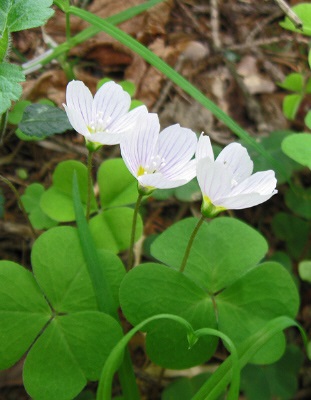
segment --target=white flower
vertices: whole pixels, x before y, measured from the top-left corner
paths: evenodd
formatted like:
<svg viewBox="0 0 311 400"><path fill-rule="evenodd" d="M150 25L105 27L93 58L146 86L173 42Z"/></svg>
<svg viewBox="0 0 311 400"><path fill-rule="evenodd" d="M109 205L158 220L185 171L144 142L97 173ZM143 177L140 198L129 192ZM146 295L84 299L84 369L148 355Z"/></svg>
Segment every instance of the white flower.
<svg viewBox="0 0 311 400"><path fill-rule="evenodd" d="M194 132L187 128L183 128L178 124L169 127L165 129L159 134L160 126L157 114L149 114L140 119L136 131L131 134L130 137L126 136L121 142L121 154L125 163L132 174L139 182L139 188L142 193L148 193L157 188L161 189L174 188L188 183L195 175L196 161L191 159L195 152L197 144L197 138Z"/></svg>
<svg viewBox="0 0 311 400"><path fill-rule="evenodd" d="M123 90L121 86L111 81L102 85L93 98L89 89L80 81L72 81L67 85L66 96L67 104L63 104L69 120L72 126L76 131L84 136L87 141L108 145L119 144L123 135L131 131L135 126L139 117L147 113L146 106L140 106L129 112L131 101L130 95Z"/></svg>
<svg viewBox="0 0 311 400"><path fill-rule="evenodd" d="M252 175L253 167L253 163L248 154L247 150L241 145L237 143L232 143L224 148L215 160L209 137L201 135L199 140L196 154L197 164L197 178L203 195L202 214L208 216L215 216L220 212L227 209L242 209L254 206L263 203L277 193L275 173L271 170L259 172Z"/></svg>

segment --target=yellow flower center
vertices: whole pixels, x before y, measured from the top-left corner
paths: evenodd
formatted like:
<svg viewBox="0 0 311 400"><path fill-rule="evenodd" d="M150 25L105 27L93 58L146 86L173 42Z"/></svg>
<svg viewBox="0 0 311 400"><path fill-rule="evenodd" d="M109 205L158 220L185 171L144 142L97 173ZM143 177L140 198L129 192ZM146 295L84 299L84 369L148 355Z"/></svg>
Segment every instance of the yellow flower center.
<svg viewBox="0 0 311 400"><path fill-rule="evenodd" d="M144 175L146 173L145 169L141 166L138 168L137 175L138 177Z"/></svg>

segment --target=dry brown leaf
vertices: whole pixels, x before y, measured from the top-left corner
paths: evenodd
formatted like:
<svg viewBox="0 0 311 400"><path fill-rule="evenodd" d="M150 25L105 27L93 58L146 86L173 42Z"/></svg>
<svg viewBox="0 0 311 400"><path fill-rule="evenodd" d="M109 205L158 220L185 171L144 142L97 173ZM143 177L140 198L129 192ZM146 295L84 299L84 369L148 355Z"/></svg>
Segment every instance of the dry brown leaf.
<svg viewBox="0 0 311 400"><path fill-rule="evenodd" d="M245 79L243 81L250 94L269 93L273 93L275 90L275 86L273 82L269 78L262 76L259 71L257 65L257 60L255 57L247 55L248 56L243 57L239 64L237 68L237 73Z"/></svg>
<svg viewBox="0 0 311 400"><path fill-rule="evenodd" d="M41 98L48 98L60 107L65 100L65 90L67 83L67 79L65 73L60 69L58 70L50 70L44 73L37 79L28 80L22 84L23 88L23 97L28 99L32 101L36 101Z"/></svg>

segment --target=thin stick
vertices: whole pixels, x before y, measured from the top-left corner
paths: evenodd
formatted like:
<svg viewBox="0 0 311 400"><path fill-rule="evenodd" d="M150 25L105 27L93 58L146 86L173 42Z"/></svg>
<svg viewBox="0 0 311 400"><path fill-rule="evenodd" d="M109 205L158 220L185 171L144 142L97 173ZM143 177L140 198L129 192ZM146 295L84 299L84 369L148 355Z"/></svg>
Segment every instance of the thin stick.
<svg viewBox="0 0 311 400"><path fill-rule="evenodd" d="M303 28L303 24L301 20L297 15L284 0L275 0L275 1L284 13L291 21L294 24L297 29L301 29Z"/></svg>

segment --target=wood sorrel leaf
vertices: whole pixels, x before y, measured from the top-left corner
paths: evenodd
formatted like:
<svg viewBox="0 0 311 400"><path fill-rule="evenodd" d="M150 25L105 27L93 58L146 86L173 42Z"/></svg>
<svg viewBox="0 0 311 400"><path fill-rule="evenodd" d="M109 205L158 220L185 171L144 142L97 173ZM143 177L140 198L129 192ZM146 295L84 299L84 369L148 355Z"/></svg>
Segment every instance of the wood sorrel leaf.
<svg viewBox="0 0 311 400"><path fill-rule="evenodd" d="M123 311L132 324L136 324L142 319L158 313L174 313L187 319L195 329L203 327L214 327L217 319L220 331L225 333L238 346L248 337L274 318L283 315L294 317L298 308L298 296L296 287L287 271L277 263L258 264L267 250L267 243L260 234L240 221L224 217L203 224L195 239L183 274L178 272L187 243L196 223L196 219L190 219L179 222L167 230L156 239L152 245L152 255L172 268L154 264L138 267L126 276L120 288L120 300ZM181 368L206 360L208 353L214 347L209 341L205 349L196 352L196 346L188 353L182 350L182 338L175 327L158 323L147 335L147 351L153 361L165 367ZM284 337L280 334L256 355L254 361L267 363L275 361L284 352Z"/></svg>
<svg viewBox="0 0 311 400"><path fill-rule="evenodd" d="M301 93L303 92L304 84L304 78L302 74L298 73L291 73L285 77L284 81L280 83L277 85L284 89L296 92Z"/></svg>
<svg viewBox="0 0 311 400"><path fill-rule="evenodd" d="M274 398L287 399L292 399L297 391L298 385L298 374L303 361L303 355L301 350L297 346L291 345L286 349L286 352L278 362L272 365L266 365L262 367L254 365L248 365L243 369L241 387L249 400L265 400Z"/></svg>
<svg viewBox="0 0 311 400"><path fill-rule="evenodd" d="M71 160L67 161L64 161L58 164L53 174L53 185L45 191L41 198L40 205L45 214L46 214L51 218L57 221L64 222L74 221L75 217L72 194L72 184L75 171L77 175L79 189L82 203L86 210L87 194L87 169L85 165L77 161ZM91 201L91 212L97 211L97 204L93 193L92 192Z"/></svg>
<svg viewBox="0 0 311 400"><path fill-rule="evenodd" d="M43 327L47 324L51 317L51 310L44 297L32 274L20 265L9 261L0 261L0 340L1 344L0 349L0 369L5 369L11 366L23 355L33 342Z"/></svg>
<svg viewBox="0 0 311 400"><path fill-rule="evenodd" d="M94 380L98 379L102 368L111 350L122 337L121 329L118 323L109 315L98 312L85 311L56 317L35 343L26 359L24 367L24 381L26 389L33 399L48 400L66 400L75 397L83 388L88 380Z"/></svg>
<svg viewBox="0 0 311 400"><path fill-rule="evenodd" d="M104 161L99 168L97 178L99 186L101 203L103 208L121 206L135 203L138 196L137 181L128 170L121 158Z"/></svg>
<svg viewBox="0 0 311 400"><path fill-rule="evenodd" d="M21 200L26 210L29 214L29 218L34 228L39 229L47 229L57 225L57 221L54 220L47 216L42 210L40 206L40 200L45 189L41 184L37 183L33 183L28 186L25 191L24 195L21 196Z"/></svg>
<svg viewBox="0 0 311 400"><path fill-rule="evenodd" d="M297 215L309 220L311 219L311 188L304 189L298 186L294 186L293 190L287 190L285 197L285 202L288 208L294 212Z"/></svg>
<svg viewBox="0 0 311 400"><path fill-rule="evenodd" d="M293 319L283 316L274 319L265 324L262 328L256 331L252 336L248 337L238 350L239 354L240 368L242 369L252 358L258 351L264 345L276 334L291 326L295 326L299 329L305 345L307 345L307 338L305 333L298 323L296 323ZM231 369L232 367L232 361L230 355L219 367L205 384L200 389L193 398L193 400L199 400L203 399L216 400L230 382L232 373Z"/></svg>
<svg viewBox="0 0 311 400"><path fill-rule="evenodd" d="M123 312L130 322L135 325L154 315L165 313L175 314L184 318L196 329L207 327L216 328L216 320L211 297L201 288L184 275L165 266L158 264L151 263L142 265L136 267L127 274L122 282L120 289L120 301ZM153 361L168 368L185 368L199 364L209 359L215 350L217 342L214 338L202 338L189 350L186 336L183 328L173 321L156 321L149 325L146 345L148 354Z"/></svg>
<svg viewBox="0 0 311 400"><path fill-rule="evenodd" d="M306 166L311 170L311 135L308 133L300 133L291 135L284 139L282 143L282 149L285 154L297 162L304 166Z"/></svg>
<svg viewBox="0 0 311 400"><path fill-rule="evenodd" d="M117 253L128 248L130 244L131 227L132 223L134 210L130 208L122 207L116 207L118 208L109 209L90 219L89 225L96 247L100 249L105 249L115 253ZM135 237L137 241L142 235L143 225L140 215L138 215Z"/></svg>
<svg viewBox="0 0 311 400"><path fill-rule="evenodd" d="M76 312L87 310L97 310L96 300L91 282L87 270L80 243L78 234L76 229L72 227L56 227L46 232L37 239L33 247L32 254L32 261L34 273L38 282L48 299L54 310L60 313ZM125 273L122 263L118 257L102 250L99 255L101 266L104 270L110 285L112 289L115 300L118 301L118 291L120 283Z"/></svg>
<svg viewBox="0 0 311 400"><path fill-rule="evenodd" d="M299 295L295 284L290 275L282 265L274 262L266 262L252 269L239 279L216 296L216 302L219 319L219 329L231 338L238 347L245 339L265 325L265 323L279 316L288 316L294 318L298 312L299 304ZM285 342L283 334L281 332L265 345L253 358L251 362L264 363L270 363L276 361L283 353L285 349Z"/></svg>
<svg viewBox="0 0 311 400"><path fill-rule="evenodd" d="M255 265L263 258L268 248L265 239L254 229L242 222L228 217L220 217L202 225L196 237L191 250L185 270L185 275L196 282L200 286L211 293L218 292L229 285ZM160 235L153 243L151 247L151 254L160 261L178 270L180 267L189 238L197 222L196 218L189 218L175 224Z"/></svg>
<svg viewBox="0 0 311 400"><path fill-rule="evenodd" d="M208 373L203 373L190 378L183 377L174 381L166 387L162 393L161 400L170 400L174 399L183 400L190 400L197 391L209 377L212 374Z"/></svg>
<svg viewBox="0 0 311 400"><path fill-rule="evenodd" d="M285 241L287 250L293 258L299 258L299 257L305 248L311 230L308 222L294 215L282 212L278 212L274 217L272 221L272 228L276 236L281 239ZM307 253L310 254L309 250Z"/></svg>
<svg viewBox="0 0 311 400"><path fill-rule="evenodd" d="M57 134L65 132L67 130L71 130L72 127L64 110L54 106L46 104L38 104L32 104L26 107L22 119L18 125L19 129L26 135L30 137L34 137L42 139Z"/></svg>
<svg viewBox="0 0 311 400"><path fill-rule="evenodd" d="M40 0L40 3L36 0L23 0L22 2L18 0L1 0L0 9L0 32L3 32L4 28L8 28L9 32L14 32L27 29L32 28L43 25L46 21L49 18L53 15L54 11L50 7L54 1L50 0Z"/></svg>
<svg viewBox="0 0 311 400"><path fill-rule="evenodd" d="M65 400L75 397L82 389L88 380L98 380L103 365L111 349L122 337L121 328L117 321L110 316L98 311L96 300L83 256L77 229L64 226L51 229L40 236L34 244L31 257L35 276L17 264L4 261L0 263L0 336L1 340L0 359L0 368L6 368L14 363L29 349L24 366L24 382L27 390L32 398L46 400ZM117 305L118 303L118 290L120 282L125 272L121 261L111 253L100 251L99 259L113 293Z"/></svg>
<svg viewBox="0 0 311 400"><path fill-rule="evenodd" d="M303 99L303 96L299 94L291 94L284 97L283 104L282 110L283 108L283 113L287 119L292 120L294 120L296 116L301 103Z"/></svg>

